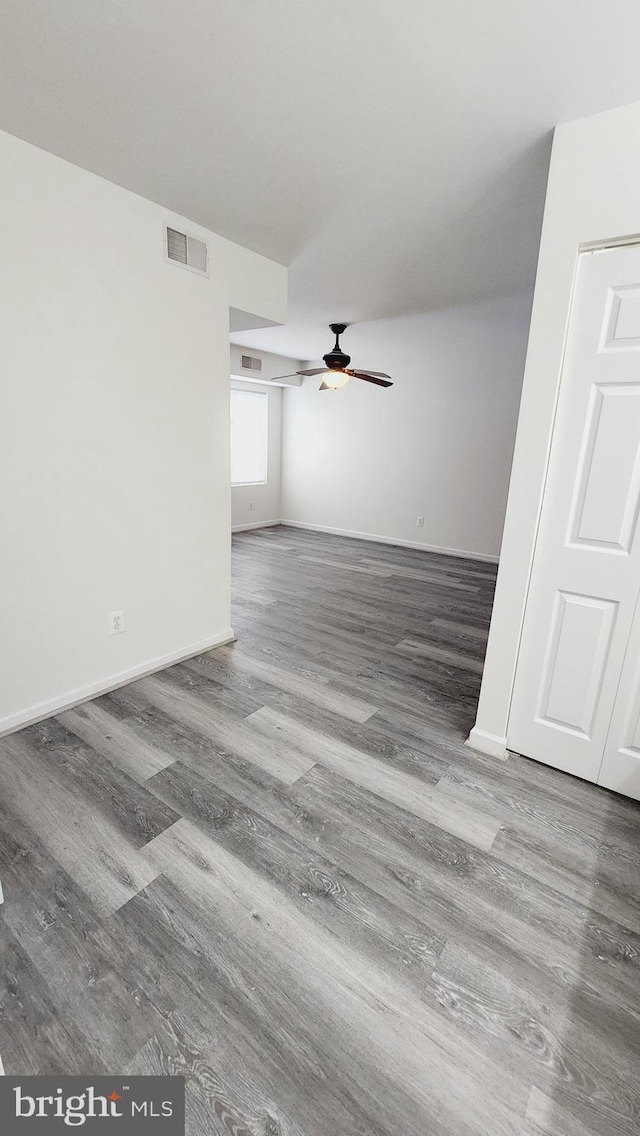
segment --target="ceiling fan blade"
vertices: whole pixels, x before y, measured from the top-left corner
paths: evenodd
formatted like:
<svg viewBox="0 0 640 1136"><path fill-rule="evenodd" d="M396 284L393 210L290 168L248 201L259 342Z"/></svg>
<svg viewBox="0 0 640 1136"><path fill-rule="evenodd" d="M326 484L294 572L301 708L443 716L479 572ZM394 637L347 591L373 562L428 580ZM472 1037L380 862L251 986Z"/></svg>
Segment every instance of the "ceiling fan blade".
<svg viewBox="0 0 640 1136"><path fill-rule="evenodd" d="M362 375L373 376L378 378L387 379L391 379L391 376L385 373L381 372L375 372L371 370L367 369L358 369L358 374Z"/></svg>
<svg viewBox="0 0 640 1136"><path fill-rule="evenodd" d="M278 376L269 381L276 382L285 379L300 376L308 377L320 374L326 372L327 368L326 366L320 368L298 371L282 376Z"/></svg>
<svg viewBox="0 0 640 1136"><path fill-rule="evenodd" d="M350 370L348 373L354 377L364 380L383 387L389 387L393 384L388 376L383 376L382 373L377 373L359 370Z"/></svg>
<svg viewBox="0 0 640 1136"><path fill-rule="evenodd" d="M327 383L325 382L324 382L320 385L319 390L324 390L331 389Z"/></svg>

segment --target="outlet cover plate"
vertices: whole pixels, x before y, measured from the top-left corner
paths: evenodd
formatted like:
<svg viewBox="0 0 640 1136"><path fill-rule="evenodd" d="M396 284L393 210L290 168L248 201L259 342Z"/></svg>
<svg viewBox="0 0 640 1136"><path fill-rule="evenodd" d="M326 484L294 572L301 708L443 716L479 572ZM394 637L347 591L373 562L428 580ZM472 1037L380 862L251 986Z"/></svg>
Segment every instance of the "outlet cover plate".
<svg viewBox="0 0 640 1136"><path fill-rule="evenodd" d="M111 635L119 634L124 632L124 612L120 610L109 613L108 619L109 633Z"/></svg>

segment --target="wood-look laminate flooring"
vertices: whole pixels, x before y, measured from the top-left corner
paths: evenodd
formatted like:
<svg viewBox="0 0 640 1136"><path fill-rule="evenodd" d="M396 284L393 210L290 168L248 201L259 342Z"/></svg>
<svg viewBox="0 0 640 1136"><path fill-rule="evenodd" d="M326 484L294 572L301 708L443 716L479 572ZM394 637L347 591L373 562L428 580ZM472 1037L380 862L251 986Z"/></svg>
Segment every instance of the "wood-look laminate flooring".
<svg viewBox="0 0 640 1136"><path fill-rule="evenodd" d="M496 570L485 564L279 527L240 535L234 539L234 624L239 640L50 719L0 741L0 874L7 898L0 919L0 1048L7 1073L181 1073L187 1077L188 1136L632 1136L640 1128L640 810L636 804L514 755L504 763L475 754L462 744L474 719Z"/></svg>

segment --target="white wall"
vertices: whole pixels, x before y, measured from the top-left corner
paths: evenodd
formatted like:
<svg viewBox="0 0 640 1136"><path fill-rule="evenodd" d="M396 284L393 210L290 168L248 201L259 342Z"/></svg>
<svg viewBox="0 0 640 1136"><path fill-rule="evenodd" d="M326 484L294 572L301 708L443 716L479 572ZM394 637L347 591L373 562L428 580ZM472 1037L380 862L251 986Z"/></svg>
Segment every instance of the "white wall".
<svg viewBox="0 0 640 1136"><path fill-rule="evenodd" d="M188 222L184 223L211 243L210 280L163 261L163 222L181 225L181 219L154 204L6 134L0 134L0 316L1 320L0 517L0 732L230 634L229 544L230 540L228 305L271 319L285 319L286 270ZM107 615L124 609L126 633L109 637Z"/></svg>
<svg viewBox="0 0 640 1136"><path fill-rule="evenodd" d="M517 296L480 305L351 326L342 341L354 364L391 374L395 385L387 390L353 379L343 391L318 391L320 379L307 379L301 389L284 391L283 448L283 520L496 559L499 552L528 327L530 296ZM424 516L424 527L416 527L416 517Z"/></svg>
<svg viewBox="0 0 640 1136"><path fill-rule="evenodd" d="M616 110L559 126L555 132L549 178L520 414L496 594L477 719L469 742L487 752L504 753L508 737L508 718L520 635L544 484L577 259L581 246L640 236L640 102Z"/></svg>

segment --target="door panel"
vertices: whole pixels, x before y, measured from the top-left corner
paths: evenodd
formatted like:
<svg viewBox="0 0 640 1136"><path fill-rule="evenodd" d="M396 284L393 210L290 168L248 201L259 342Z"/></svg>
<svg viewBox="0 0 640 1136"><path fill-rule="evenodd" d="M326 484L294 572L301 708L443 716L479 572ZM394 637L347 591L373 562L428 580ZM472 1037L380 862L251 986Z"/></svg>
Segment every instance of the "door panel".
<svg viewBox="0 0 640 1136"><path fill-rule="evenodd" d="M594 385L584 458L577 484L577 505L571 527L571 541L583 544L597 544L614 552L628 553L635 533L640 495L640 381L636 384Z"/></svg>
<svg viewBox="0 0 640 1136"><path fill-rule="evenodd" d="M552 617L546 663L542 676L540 706L537 715L538 720L557 726L588 739L591 733L609 653L617 605L613 602L557 591L555 595L555 609Z"/></svg>
<svg viewBox="0 0 640 1136"><path fill-rule="evenodd" d="M640 503L640 246L631 246L580 255L548 471L517 668L508 731L509 748L592 781L598 778L640 586L640 539L638 535Z"/></svg>
<svg viewBox="0 0 640 1136"><path fill-rule="evenodd" d="M640 286L629 285L621 287L610 287L607 296L607 303L600 344L600 351L637 349L640 345ZM626 250L608 250L617 252Z"/></svg>

